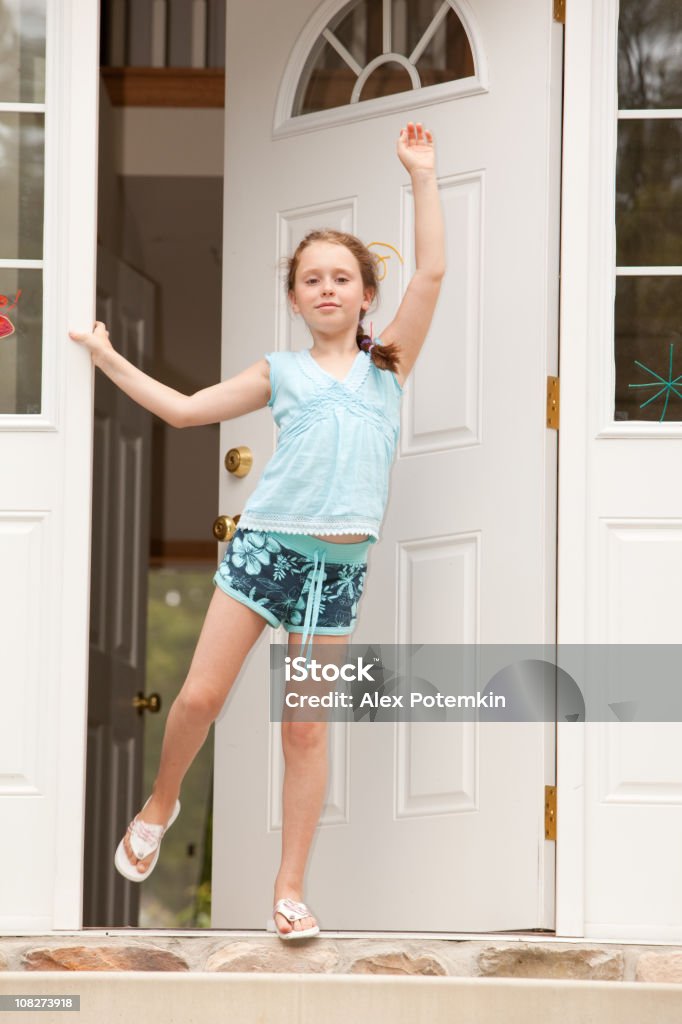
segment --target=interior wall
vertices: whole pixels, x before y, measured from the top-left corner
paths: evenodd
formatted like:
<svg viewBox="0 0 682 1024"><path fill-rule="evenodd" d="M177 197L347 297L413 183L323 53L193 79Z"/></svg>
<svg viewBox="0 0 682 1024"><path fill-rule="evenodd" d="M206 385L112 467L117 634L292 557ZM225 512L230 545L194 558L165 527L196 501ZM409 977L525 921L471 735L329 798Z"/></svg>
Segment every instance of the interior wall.
<svg viewBox="0 0 682 1024"><path fill-rule="evenodd" d="M119 147L116 112L110 101L106 88L100 82L99 97L98 197L97 236L98 243L118 255L119 251L119 218L118 213L120 204L118 167L119 163L118 153Z"/></svg>
<svg viewBox="0 0 682 1024"><path fill-rule="evenodd" d="M157 297L153 376L187 394L220 381L222 210L222 111L127 108L112 107L104 84L100 89L99 199L98 242L155 283ZM151 543L175 541L212 541L211 525L218 511L219 429L217 425L177 430L153 418Z"/></svg>
<svg viewBox="0 0 682 1024"><path fill-rule="evenodd" d="M187 395L220 381L222 178L122 176L121 258L157 284L156 336L152 372L156 378ZM211 527L217 511L218 489L219 425L181 429L172 428L155 418L153 429L153 449L151 535L153 541L186 540L212 540Z"/></svg>

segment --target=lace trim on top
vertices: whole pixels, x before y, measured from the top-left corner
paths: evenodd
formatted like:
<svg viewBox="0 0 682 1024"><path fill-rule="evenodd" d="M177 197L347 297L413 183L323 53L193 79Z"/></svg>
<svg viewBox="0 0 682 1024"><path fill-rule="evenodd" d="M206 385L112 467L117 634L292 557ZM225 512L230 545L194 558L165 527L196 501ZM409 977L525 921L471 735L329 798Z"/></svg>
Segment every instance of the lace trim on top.
<svg viewBox="0 0 682 1024"><path fill-rule="evenodd" d="M308 523L302 523L303 516L292 517L274 512L264 513L258 513L245 511L241 516L238 524L240 528L276 531L294 534L309 535L323 534L334 535L356 534L360 533L369 535L379 539L379 534L375 526L367 520L323 521L311 517Z"/></svg>

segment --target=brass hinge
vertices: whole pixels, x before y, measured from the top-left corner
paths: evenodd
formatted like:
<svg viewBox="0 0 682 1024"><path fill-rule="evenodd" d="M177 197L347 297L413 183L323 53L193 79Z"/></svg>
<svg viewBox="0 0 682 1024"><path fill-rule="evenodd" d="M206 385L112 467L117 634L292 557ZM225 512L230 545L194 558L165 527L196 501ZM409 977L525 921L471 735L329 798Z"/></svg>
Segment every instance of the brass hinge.
<svg viewBox="0 0 682 1024"><path fill-rule="evenodd" d="M560 398L560 385L558 377L548 376L547 383L546 424L548 428L558 430L559 426Z"/></svg>
<svg viewBox="0 0 682 1024"><path fill-rule="evenodd" d="M557 836L557 817L556 786L545 785L545 839L556 840Z"/></svg>
<svg viewBox="0 0 682 1024"><path fill-rule="evenodd" d="M565 24L566 0L553 0L553 18L555 22Z"/></svg>

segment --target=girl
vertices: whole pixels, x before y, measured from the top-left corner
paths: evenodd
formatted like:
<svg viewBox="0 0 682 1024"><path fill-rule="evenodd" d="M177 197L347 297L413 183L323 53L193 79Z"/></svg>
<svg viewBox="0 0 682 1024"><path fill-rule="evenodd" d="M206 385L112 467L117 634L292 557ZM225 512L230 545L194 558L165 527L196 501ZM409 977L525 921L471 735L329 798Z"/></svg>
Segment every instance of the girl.
<svg viewBox="0 0 682 1024"><path fill-rule="evenodd" d="M273 352L232 378L187 397L142 373L113 349L105 325L97 322L92 332L69 334L89 350L93 363L136 402L176 427L214 423L269 406L280 429L277 447L243 513L237 531L213 580L217 584L187 677L168 714L159 769L150 798L130 824L116 851L115 866L128 880L143 881L157 862L162 836L178 815L181 781L223 706L246 656L267 623L286 627L291 653L299 643L346 644L353 629L370 545L378 539L398 433L400 396L427 334L444 273L444 235L431 132L410 122L399 134L397 154L410 175L415 205L415 271L397 313L380 340L367 337L360 323L378 293L375 259L356 237L332 231L314 231L304 238L289 261L287 288L292 311L302 316L312 336L312 347L301 352ZM302 901L306 862L327 786L327 722L282 721L282 741L285 762L281 864L275 881L273 918L267 925L283 939L305 938L320 932L315 916Z"/></svg>

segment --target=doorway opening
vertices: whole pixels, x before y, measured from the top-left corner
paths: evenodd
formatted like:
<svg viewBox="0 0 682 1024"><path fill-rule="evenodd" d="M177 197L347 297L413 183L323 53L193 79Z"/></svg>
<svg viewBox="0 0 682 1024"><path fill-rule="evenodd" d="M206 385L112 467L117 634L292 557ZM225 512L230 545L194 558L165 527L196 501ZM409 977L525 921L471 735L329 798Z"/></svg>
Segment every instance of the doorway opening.
<svg viewBox="0 0 682 1024"><path fill-rule="evenodd" d="M547 272L547 260L541 252L536 267L535 281L528 273L512 279L506 269L514 264L519 242L527 237L527 211L539 194L526 174L517 179L527 201L512 208L505 201L493 205L497 220L483 217L485 195L504 196L507 161L519 153L494 132L500 111L489 103L486 132L479 117L474 141L478 144L464 157L453 126L457 114L466 130L469 117L468 108L454 109L462 97L453 95L451 106L441 102L430 110L443 143L441 150L445 211L454 245L451 266L471 266L471 274L462 279L467 288L444 290L448 299L437 314L444 326L435 329L441 339L437 346L440 373L431 373L432 385L415 396L425 414L424 427L413 416L403 453L393 477L395 518L386 524L388 540L378 552L376 579L383 578L382 595L395 602L387 614L401 623L401 636L455 636L460 624L464 635L475 635L476 617L468 612L478 605L479 586L486 595L486 614L493 632L496 622L520 632L523 626L542 624L548 605L547 570L553 515L546 473L551 453L541 432L544 416L519 416L521 406L543 412L538 395L536 369L546 357L547 325L554 326L553 283L559 276ZM345 824L346 806L361 806L366 814L357 814L347 829L320 829L316 853L319 890L334 876L328 865L340 860L351 861L362 837L362 821L371 818L375 827L379 819L371 804L374 793L362 780L376 777L376 756L382 757L391 772L401 770L399 815L394 814L396 805L386 798L376 802L385 816L374 832L384 849L382 880L385 897L365 899L360 889L325 893L340 929L372 921L361 916L367 909L386 926L399 928L404 918L390 917L396 910L405 915L405 906L396 906L389 869L399 883L401 873L393 842L403 824L409 820L416 847L425 848L427 826L431 831L430 854L443 857L443 866L429 872L435 884L423 886L428 902L415 889L411 892L410 923L415 930L428 931L448 926L449 906L456 907L461 921L471 922L468 931L482 922L479 892L486 891L488 921L545 925L552 921L552 850L548 850L540 826L539 803L544 797L545 772L555 752L537 729L533 745L514 742L505 753L489 736L487 749L476 745L467 737L458 745L458 761L453 760L451 743L442 742L436 758L433 743L410 746L404 741L398 760L393 754L387 733L375 738L385 743L380 751L376 743L366 770L361 758L368 753L351 749L346 763L357 760L360 771L336 774L350 784L333 795L337 802L330 812L329 824ZM273 252L272 227L278 222L278 244L290 251L287 241L322 213L353 225L357 206L363 213L367 239L386 237L382 226L387 223L388 197L392 196L396 214L404 210L404 180L398 177L396 165L383 160L379 174L377 158L371 180L362 162L330 164L331 148L315 154L311 137L276 152L270 115L280 83L261 74L258 81L267 83L269 103L251 104L252 69L244 63L249 47L236 48L231 34L231 125L237 128L236 137L256 137L273 144L272 159L247 161L233 151L228 154L230 223L250 189L259 199L259 216L252 241L253 249L265 261ZM109 136L118 149L119 170L108 184L109 167L117 167L116 160L102 160L103 188L114 194L111 207L103 201L102 246L115 239L117 258L132 260L140 277L159 283L150 265L135 256L145 250L138 223L123 213L112 214L126 197L144 220L169 181L183 177L203 178L197 171L197 152L205 157L216 138L202 135L200 146L193 144L204 116L212 110L173 111L172 125L169 111L149 107L127 111L124 119L117 117L117 128ZM135 762L136 737L115 733L110 725L110 743L93 744L94 777L110 785L98 785L95 791L112 793L107 821L106 873L101 874L104 891L112 875L111 854L127 821L141 805L145 793L138 783L145 773ZM256 686L245 688L252 706L245 701L226 729L218 735L223 769L216 778L216 799L221 811L220 822L239 819L244 808L237 803L252 798L247 791L227 798L220 791L223 779L231 778L235 765L251 780L261 771L262 786L277 795L281 787L275 773L264 774L275 761L261 755L272 748L272 729L261 728L257 746L240 722L254 720L253 707L262 696ZM247 866L251 872L227 870L223 857L233 856L231 835L216 824L216 846L225 882L216 877L213 892L213 920L237 920L250 928L258 921L262 899L261 865L241 853L240 868ZM232 261L225 279L230 313L240 326L240 356L244 356L252 333L254 347L272 319L272 311L262 301L257 313L263 317L262 331L247 331L246 312L254 316L255 304L248 290L253 281L260 280L235 244L226 249L226 260ZM523 543L508 544L510 508L499 506L499 515L493 524L487 515L486 490L479 481L495 481L513 465L519 478L524 477L523 491L536 518L517 517L525 531ZM319 159L330 173L316 176L316 192L308 197L306 207L293 207L290 193L280 197L270 193L266 176L287 157L289 175L297 174L304 142L310 149L310 160ZM206 335L196 326L203 302L210 302L202 289L204 283L175 278L173 315L184 319L180 350L183 354L204 343ZM113 877L106 911L110 924L140 924L139 906L132 903L141 889ZM276 797L270 805L270 821L257 820L242 849L258 849L262 862L274 862L273 848L279 844L278 828L281 817ZM169 363L154 369L155 375L186 392L198 387L199 349L191 365L183 364L182 372ZM507 371L519 372L519 352L524 352L534 373L535 390L528 393L525 407L508 382ZM514 838L514 867L510 867L510 848L505 850L505 865L515 884L511 887L498 869L499 849L489 841L488 820L494 819L498 835L506 833ZM131 703L141 691L133 672L125 687L117 678L115 692L121 719L131 721ZM535 147L534 167L546 166L545 116L535 120L527 138ZM199 462L186 455L180 501L191 495L195 514ZM436 382L450 379L469 382L457 398L458 408L450 401L432 401ZM535 310L534 351L520 342L528 335L527 317L519 315L531 280L538 300L527 304ZM470 905L462 910L462 891L457 882L465 871L463 859L457 872L452 871L452 850L462 850L470 859L468 869ZM486 263L483 225L507 246L507 257ZM387 621L386 602L380 608L368 587L367 627L376 628ZM503 97L509 105L509 120L528 98L544 97L543 91L524 84L525 92ZM369 151L379 123L358 122L354 129L360 150ZM475 495L476 502L461 521L453 516L459 505L450 487L457 479L460 494ZM423 511L419 519L419 534L414 533L413 499L420 479L434 485L431 492L419 487ZM557 200L556 208L540 195L536 224L544 225L550 205L558 219L558 192L553 181L548 187ZM173 272L190 264L190 252L186 235L178 242ZM496 551L496 558L487 557L484 575L480 556L483 524L490 535L495 527L497 542L486 540L487 551ZM176 581L161 593L167 608L182 607L179 585ZM490 45L496 44L501 68L510 49L504 31L491 34ZM415 794L405 782L417 777L422 758L430 770L422 776L429 790ZM509 323L501 297L518 313L514 321L518 345L507 343ZM135 326L142 322L132 309L126 289L120 322ZM489 794L481 797L490 818L468 812L478 810L478 778L489 784ZM183 538L200 543L218 504L213 501L195 536ZM482 444L484 413L487 436L496 437L498 445L488 461ZM121 240L121 223L131 226L131 237L136 247L127 256ZM131 329L131 346L141 359L150 358L139 343L143 331ZM144 443L131 433L128 448L139 460L144 458ZM460 324L461 337L468 340L454 352L452 324ZM530 460L522 473L510 451L527 453ZM480 403L479 383L482 365L488 385L485 403ZM166 342L166 324L158 324L146 333ZM443 618L426 620L421 613L433 604ZM537 61L537 80L544 86L547 68L542 61ZM546 226L550 247L557 238L555 219ZM433 462L434 454L441 463L439 474L419 469ZM525 828L518 828L520 795L524 801ZM546 21L536 24L529 18L529 30L548 32ZM524 428L510 445L510 422ZM247 671L263 675L263 664L254 659ZM434 423L427 414L436 408L448 414ZM147 503L151 531L155 521L152 494ZM128 664L132 663L133 644L121 645ZM509 582L508 601L503 590L497 585L501 574ZM497 350L483 343L483 323L487 324L485 338L498 341ZM108 536L128 538L131 531L109 529ZM145 478L131 462L129 481ZM169 436L183 444L190 432L178 431ZM159 463L155 455L148 477L154 482ZM439 586L450 602L434 602ZM174 515L177 509L166 501L164 515ZM205 195L203 188L189 206L202 203ZM183 539L170 535L159 538L163 544ZM403 230L409 219L390 218ZM533 553L533 576L528 571L528 552ZM387 291L396 290L397 277L387 282ZM474 450L478 468L472 468L468 456ZM263 120L253 125L254 105ZM561 122L555 117L552 124L556 138ZM173 462L166 446L165 471ZM219 184L222 179L222 167L212 175ZM381 181L381 195L372 189L374 181ZM157 229L162 233L171 229L164 220ZM497 809L509 817L502 827ZM500 777L508 788L508 799L499 785ZM559 149L553 135L553 152L558 161ZM522 372L515 378L521 382L532 379ZM519 596L518 581L524 582L523 600ZM505 766L503 774L490 770L501 764ZM403 840L402 853L409 860L408 847ZM288 345L294 336L290 331L283 342ZM263 722L263 716L257 708L255 721ZM162 444L169 447L171 440L164 434ZM560 65L551 65L555 80ZM486 303L483 316L480 296L484 295ZM444 883L454 885L448 897ZM206 377L206 384L218 378L214 374ZM494 890L487 884L493 878L498 889ZM536 260L539 252L536 246L530 254ZM535 53L546 53L546 48L537 46ZM488 772L479 772L479 765L487 765ZM531 493L543 500L530 502ZM221 117L216 134L223 133ZM231 30L240 29L237 17ZM338 179L332 180L331 170L338 172ZM163 207L168 217L168 195ZM521 209L525 213L521 221L516 219ZM151 700L151 694L142 693L142 699ZM181 838L176 825L172 836ZM166 476L159 483L166 491ZM125 640L133 636L131 624ZM105 830L93 829L98 838ZM509 75L510 88L516 77ZM514 777L506 767L514 766ZM431 633L422 634L425 624Z"/></svg>
<svg viewBox="0 0 682 1024"><path fill-rule="evenodd" d="M217 503L218 424L181 432L143 411L97 372L95 387L95 435L84 901L83 927L200 928L210 927L213 729L182 784L183 812L164 840L164 855L144 886L131 884L115 871L113 859L117 843L149 794L158 766L166 714L183 683L211 594L217 547L211 529ZM107 321L113 346L148 374L187 395L220 380L223 98L224 94L224 3L155 5L156 21L149 5L128 5L102 2L98 244L98 318Z"/></svg>

